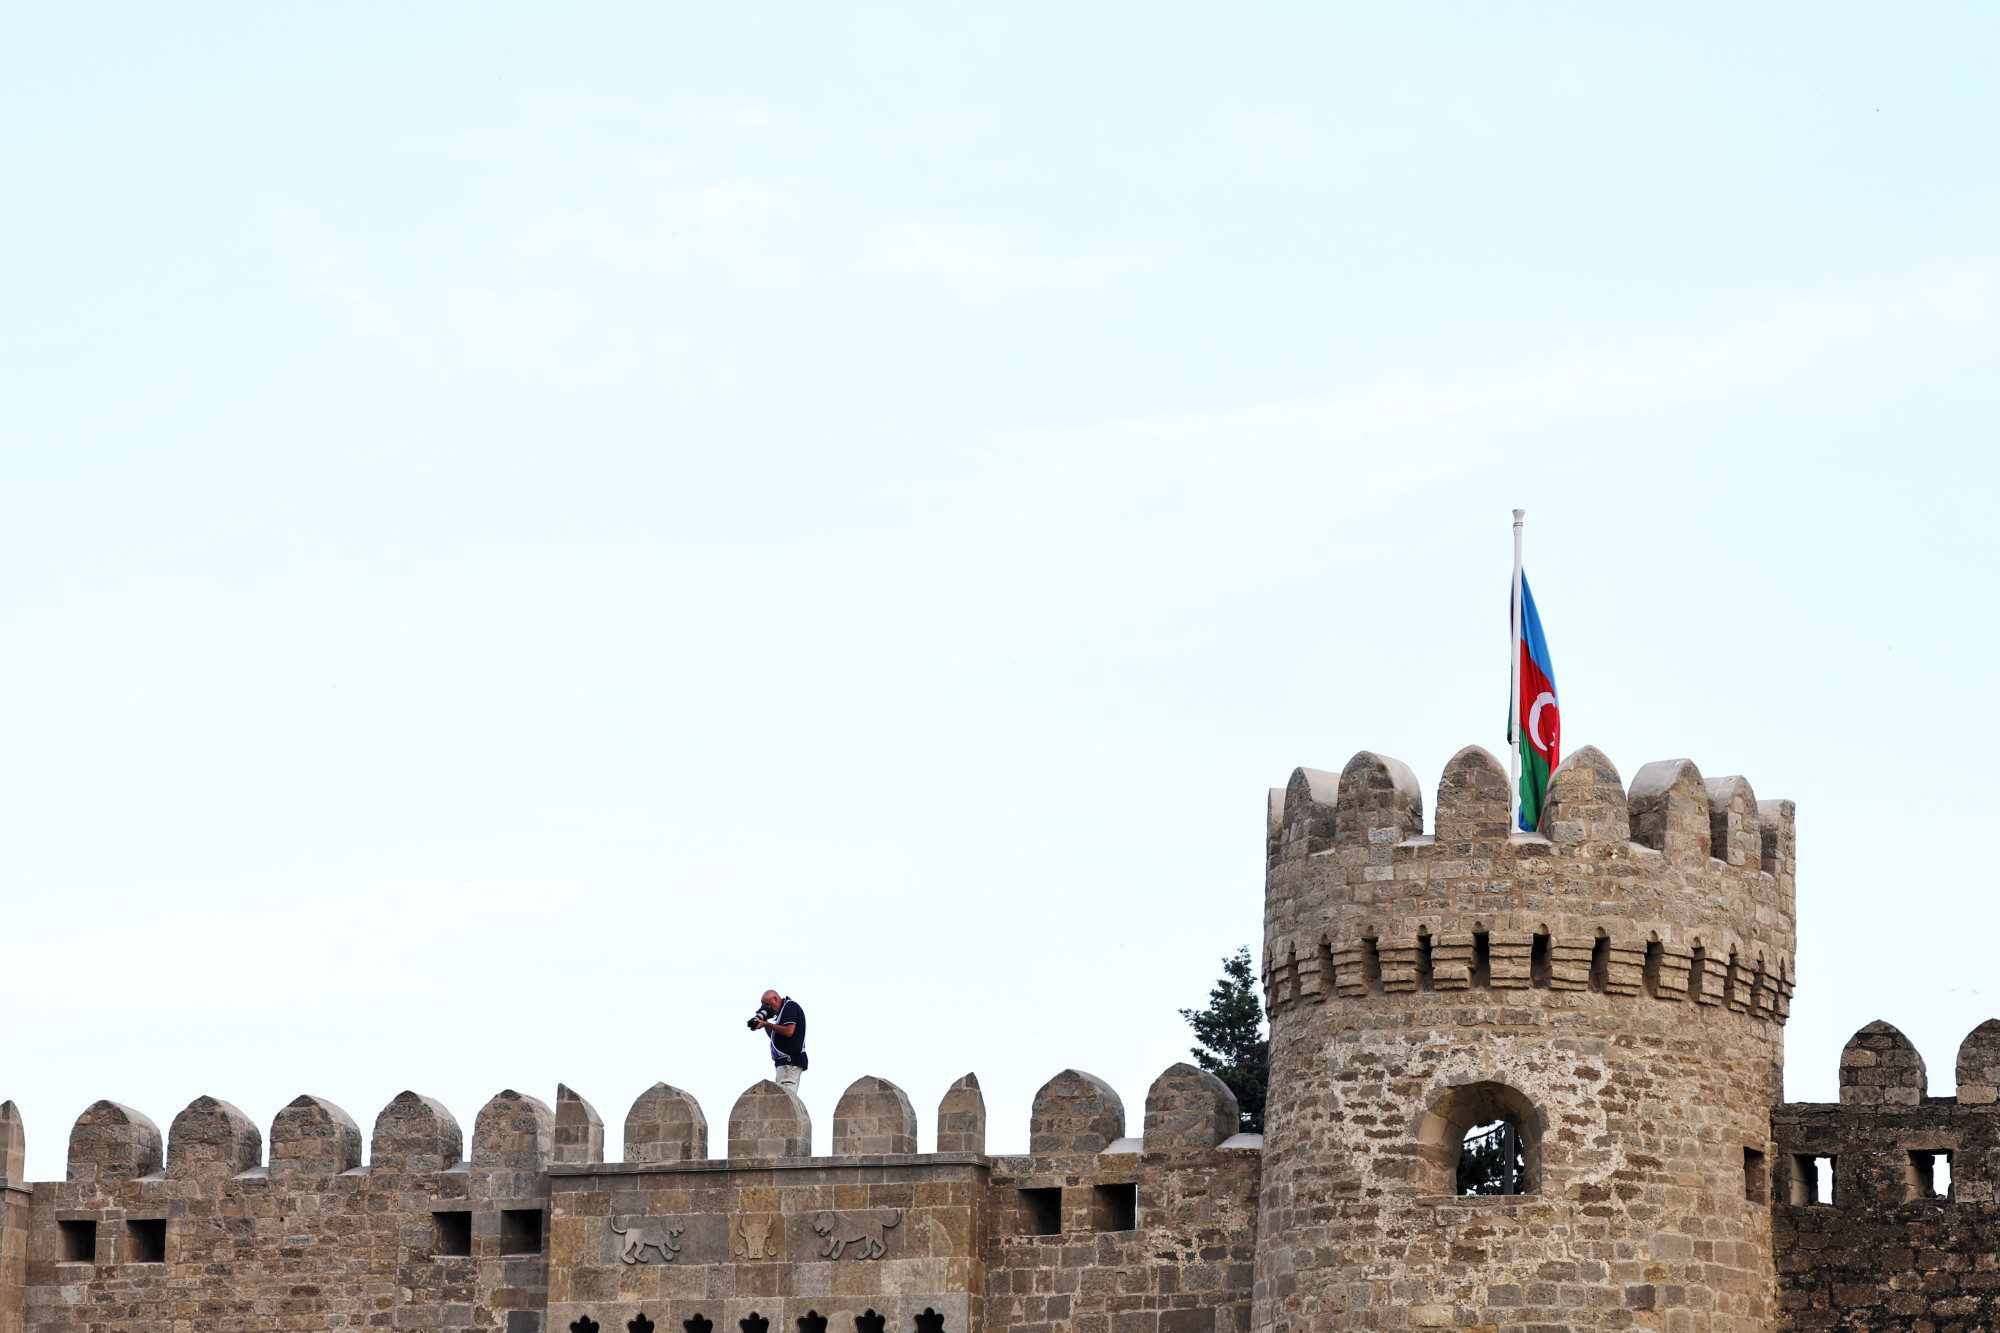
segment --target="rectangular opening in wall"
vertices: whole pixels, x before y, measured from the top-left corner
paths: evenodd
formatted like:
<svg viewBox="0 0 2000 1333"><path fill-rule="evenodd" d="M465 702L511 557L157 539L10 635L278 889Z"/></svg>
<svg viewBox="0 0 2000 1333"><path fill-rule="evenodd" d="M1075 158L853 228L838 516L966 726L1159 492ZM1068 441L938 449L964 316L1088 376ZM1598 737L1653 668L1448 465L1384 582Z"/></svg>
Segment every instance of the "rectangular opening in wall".
<svg viewBox="0 0 2000 1333"><path fill-rule="evenodd" d="M1485 931L1478 931L1473 934L1473 956L1471 968L1471 985L1476 988L1489 988L1491 984L1491 949L1490 934Z"/></svg>
<svg viewBox="0 0 2000 1333"><path fill-rule="evenodd" d="M1762 1150L1746 1147L1743 1151L1744 1193L1746 1200L1754 1204L1766 1204L1769 1200L1767 1162L1766 1154Z"/></svg>
<svg viewBox="0 0 2000 1333"><path fill-rule="evenodd" d="M472 1238L471 1215L469 1211L438 1211L432 1215L436 1232L433 1253L440 1256L470 1256L472 1252Z"/></svg>
<svg viewBox="0 0 2000 1333"><path fill-rule="evenodd" d="M62 1263L94 1263L96 1257L97 1223L93 1220L66 1220L58 1222L58 1226Z"/></svg>
<svg viewBox="0 0 2000 1333"><path fill-rule="evenodd" d="M1911 1150L1909 1154L1909 1197L1913 1200L1948 1200L1952 1197L1951 1188L1952 1153L1948 1150Z"/></svg>
<svg viewBox="0 0 2000 1333"><path fill-rule="evenodd" d="M1546 988L1552 985L1552 968L1550 948L1550 936L1546 933L1537 933L1532 936L1530 959L1530 983L1532 987Z"/></svg>
<svg viewBox="0 0 2000 1333"><path fill-rule="evenodd" d="M1429 991L1434 989L1434 965L1432 936L1427 931L1419 933L1417 943L1417 953L1415 964L1417 988L1421 991Z"/></svg>
<svg viewBox="0 0 2000 1333"><path fill-rule="evenodd" d="M1024 1228L1021 1234L1048 1236L1060 1235L1062 1231L1062 1191L1059 1187L1044 1188L1026 1188L1019 1191L1024 1210Z"/></svg>
<svg viewBox="0 0 2000 1333"><path fill-rule="evenodd" d="M1787 1187L1787 1201L1793 1205L1830 1204L1834 1202L1835 1156L1822 1154L1793 1154L1790 1159Z"/></svg>
<svg viewBox="0 0 2000 1333"><path fill-rule="evenodd" d="M1369 994L1381 993L1381 966L1378 937L1370 936L1362 940L1363 949L1361 962L1363 983Z"/></svg>
<svg viewBox="0 0 2000 1333"><path fill-rule="evenodd" d="M1660 994L1660 986L1663 955L1663 946L1658 939L1650 939L1646 946L1642 971L1642 981L1644 992L1649 997L1658 998Z"/></svg>
<svg viewBox="0 0 2000 1333"><path fill-rule="evenodd" d="M129 1219L127 1223L127 1261L134 1263L166 1263L166 1219Z"/></svg>
<svg viewBox="0 0 2000 1333"><path fill-rule="evenodd" d="M1098 1230L1110 1232L1132 1231L1137 1229L1137 1200L1135 1184L1098 1185L1094 1190L1093 1220Z"/></svg>
<svg viewBox="0 0 2000 1333"><path fill-rule="evenodd" d="M1608 992L1610 976L1610 948L1608 935L1600 929L1593 941L1589 975L1589 989L1600 992Z"/></svg>
<svg viewBox="0 0 2000 1333"><path fill-rule="evenodd" d="M537 1209L503 1209L501 1216L501 1254L513 1256L541 1254L543 1250L543 1210Z"/></svg>

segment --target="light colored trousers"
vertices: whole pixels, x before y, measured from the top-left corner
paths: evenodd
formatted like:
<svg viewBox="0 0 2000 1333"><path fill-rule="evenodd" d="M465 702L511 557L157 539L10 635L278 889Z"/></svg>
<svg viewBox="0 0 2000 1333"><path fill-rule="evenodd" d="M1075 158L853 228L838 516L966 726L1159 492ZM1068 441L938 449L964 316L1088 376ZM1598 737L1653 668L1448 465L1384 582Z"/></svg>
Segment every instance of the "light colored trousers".
<svg viewBox="0 0 2000 1333"><path fill-rule="evenodd" d="M779 1085L796 1093L803 1070L795 1064L788 1063L775 1066L774 1079Z"/></svg>

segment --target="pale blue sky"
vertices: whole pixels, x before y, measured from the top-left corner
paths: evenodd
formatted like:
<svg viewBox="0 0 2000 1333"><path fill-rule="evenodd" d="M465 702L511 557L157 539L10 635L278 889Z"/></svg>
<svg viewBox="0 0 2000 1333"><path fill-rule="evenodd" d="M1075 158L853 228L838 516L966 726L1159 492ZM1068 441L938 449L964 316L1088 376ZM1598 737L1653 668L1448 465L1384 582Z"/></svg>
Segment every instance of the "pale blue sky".
<svg viewBox="0 0 2000 1333"><path fill-rule="evenodd" d="M1109 1078L1135 1113L1228 949L1259 937L1264 789L1371 747L1410 761L1428 787L1460 744L1502 745L1508 508L1529 507L1529 559L1564 699L1565 741L1600 745L1624 772L1678 754L1800 804L1801 985L1789 1041L1792 1096L1830 1098L1840 1043L1873 1017L1905 1027L1947 1092L1958 1038L2000 1007L1994 975L1992 513L2000 299L1990 6L1191 7L992 7L68 6L16 11L0 53L0 265L0 611L0 1094L23 1104L35 1176L57 1176L70 1120L100 1095L168 1120L200 1092L232 1099L261 1123L300 1090L333 1098L364 1124L405 1085L443 1098L466 1125L493 1091L576 1085L612 1125L655 1078L695 1090L716 1126L765 1062L741 1022L767 983L803 999L815 1023L807 1093L823 1148L839 1089L865 1071L905 1085L924 1119L956 1074L981 1073L1001 1148L1021 1147L1033 1088L1071 1063Z"/></svg>

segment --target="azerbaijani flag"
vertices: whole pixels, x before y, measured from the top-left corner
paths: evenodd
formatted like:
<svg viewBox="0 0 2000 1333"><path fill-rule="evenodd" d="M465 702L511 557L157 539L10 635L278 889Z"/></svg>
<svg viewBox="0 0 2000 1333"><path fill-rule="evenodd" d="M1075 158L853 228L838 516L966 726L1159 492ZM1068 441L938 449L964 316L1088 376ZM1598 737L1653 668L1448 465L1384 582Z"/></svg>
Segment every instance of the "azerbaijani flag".
<svg viewBox="0 0 2000 1333"><path fill-rule="evenodd" d="M1521 617L1518 661L1517 735L1513 738L1519 753L1519 829L1530 832L1537 831L1551 774L1560 759L1560 714L1551 659L1525 573L1520 576Z"/></svg>

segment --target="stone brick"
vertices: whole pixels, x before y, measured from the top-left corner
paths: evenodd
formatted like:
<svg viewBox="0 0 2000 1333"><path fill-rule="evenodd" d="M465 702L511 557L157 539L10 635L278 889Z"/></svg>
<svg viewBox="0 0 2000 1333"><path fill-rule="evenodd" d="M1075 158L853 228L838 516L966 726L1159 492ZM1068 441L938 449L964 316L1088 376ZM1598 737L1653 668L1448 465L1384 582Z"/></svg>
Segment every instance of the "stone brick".
<svg viewBox="0 0 2000 1333"><path fill-rule="evenodd" d="M540 1172L547 1164L553 1141L554 1115L547 1105L533 1097L508 1089L494 1096L481 1110L476 1119L470 1164L476 1169Z"/></svg>
<svg viewBox="0 0 2000 1333"><path fill-rule="evenodd" d="M940 1153L984 1153L986 1142L986 1109L978 1078L969 1072L953 1083L940 1102L937 1121L937 1148Z"/></svg>
<svg viewBox="0 0 2000 1333"><path fill-rule="evenodd" d="M1840 1098L1843 1105L1861 1106L1920 1105L1928 1088L1924 1061L1906 1037L1890 1024L1876 1020L1858 1031L1843 1050L1840 1063Z"/></svg>
<svg viewBox="0 0 2000 1333"><path fill-rule="evenodd" d="M728 1154L730 1159L765 1158L777 1159L809 1156L811 1151L811 1127L809 1114L801 1101L788 1089L770 1080L764 1080L750 1086L738 1099L730 1113Z"/></svg>
<svg viewBox="0 0 2000 1333"><path fill-rule="evenodd" d="M1150 1154L1206 1153L1240 1130L1241 1120L1237 1097L1218 1077L1193 1065L1182 1063L1170 1067L1155 1080L1147 1094L1143 1135L1144 1150Z"/></svg>
<svg viewBox="0 0 2000 1333"><path fill-rule="evenodd" d="M110 1101L99 1101L90 1106L77 1120L71 1134L68 1158L68 1180L76 1182L113 1182L141 1177L159 1171L164 1163L163 1138L153 1121L135 1110Z"/></svg>
<svg viewBox="0 0 2000 1333"><path fill-rule="evenodd" d="M845 1090L835 1109L832 1150L839 1156L906 1154L917 1152L917 1127L915 1111L902 1089L878 1076L861 1076Z"/></svg>
<svg viewBox="0 0 2000 1333"><path fill-rule="evenodd" d="M636 1163L667 1163L704 1160L709 1156L708 1125L699 1104L690 1094L661 1082L655 1084L633 1102L625 1122L624 1133L626 1160Z"/></svg>
<svg viewBox="0 0 2000 1333"><path fill-rule="evenodd" d="M439 1172L460 1163L463 1153L463 1135L457 1121L440 1102L406 1090L393 1099L376 1118L370 1149L370 1168L375 1171L423 1173Z"/></svg>
<svg viewBox="0 0 2000 1333"><path fill-rule="evenodd" d="M605 1137L602 1118L589 1102L567 1086L559 1084L557 1088L550 1162L559 1165L584 1165L602 1162L604 1157Z"/></svg>
<svg viewBox="0 0 2000 1333"><path fill-rule="evenodd" d="M1030 1128L1030 1153L1037 1155L1095 1155L1124 1134L1125 1112L1118 1095L1101 1078L1070 1068L1043 1085L1033 1100Z"/></svg>
<svg viewBox="0 0 2000 1333"><path fill-rule="evenodd" d="M361 1166L363 1149L360 1127L343 1109L317 1097L302 1095L282 1109L274 1120L271 1135L271 1173L275 1179L293 1175L336 1175Z"/></svg>
<svg viewBox="0 0 2000 1333"><path fill-rule="evenodd" d="M18 1108L12 1101L0 1102L0 1182L25 1180L25 1136Z"/></svg>
<svg viewBox="0 0 2000 1333"><path fill-rule="evenodd" d="M1991 1105L2000 1101L2000 1020L1989 1019L1975 1027L1961 1043L1956 1060L1956 1096L1960 1103L1970 1105Z"/></svg>

